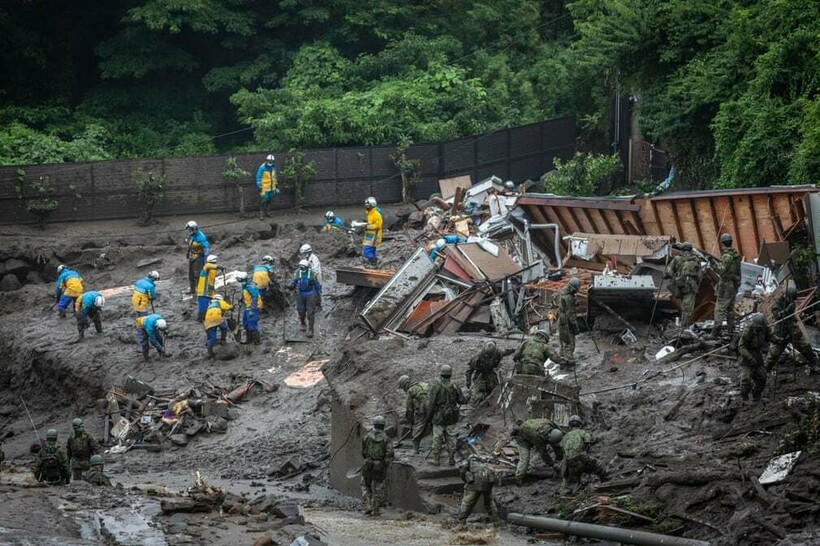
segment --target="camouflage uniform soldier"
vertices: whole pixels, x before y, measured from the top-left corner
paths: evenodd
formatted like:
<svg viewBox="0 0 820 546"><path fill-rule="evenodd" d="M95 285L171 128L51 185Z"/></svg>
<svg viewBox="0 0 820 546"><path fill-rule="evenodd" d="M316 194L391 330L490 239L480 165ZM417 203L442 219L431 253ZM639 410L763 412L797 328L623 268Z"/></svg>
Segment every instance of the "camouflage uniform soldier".
<svg viewBox="0 0 820 546"><path fill-rule="evenodd" d="M512 353L513 349L505 350L498 349L494 341L487 341L480 352L469 361L466 373L466 385L468 389L472 388L471 403L477 404L484 400L495 388L499 383L498 377L496 371L500 364L503 357Z"/></svg>
<svg viewBox="0 0 820 546"><path fill-rule="evenodd" d="M108 476L104 474L104 460L102 456L97 453L90 458L90 469L85 474L84 480L89 483L95 485L109 487L112 485Z"/></svg>
<svg viewBox="0 0 820 546"><path fill-rule="evenodd" d="M764 365L763 354L766 343L770 340L770 334L766 324L764 314L756 313L751 318L750 322L745 327L739 338L738 347L739 356L738 361L741 368L740 379L740 394L743 401L748 401L750 392L754 401L759 401L766 384L766 370Z"/></svg>
<svg viewBox="0 0 820 546"><path fill-rule="evenodd" d="M449 456L449 465L455 465L456 438L456 426L460 415L459 406L465 403L464 397L460 389L451 383L452 369L449 365L442 365L440 372L440 381L433 385L430 391L426 423L432 423L433 439L431 465L440 466L441 443L445 443Z"/></svg>
<svg viewBox="0 0 820 546"><path fill-rule="evenodd" d="M516 441L519 449L519 461L515 475L520 485L528 470L532 451L537 448L544 463L551 468L554 464L547 448L551 447L558 461L563 460L563 452L560 444L564 433L553 423L547 419L530 419L524 422L518 421L512 431L511 437Z"/></svg>
<svg viewBox="0 0 820 546"><path fill-rule="evenodd" d="M415 453L419 453L421 440L429 431L429 427L425 420L427 411L429 390L429 385L426 383L413 382L408 376L404 375L399 378L399 387L406 393L404 425L412 431L412 440Z"/></svg>
<svg viewBox="0 0 820 546"><path fill-rule="evenodd" d="M740 282L741 269L739 255L732 247L732 236L724 233L719 239L723 247L718 273L720 278L716 288L716 299L714 315L714 325L712 335L718 338L722 332L723 320L726 319L728 335L733 335L735 318L734 309L734 304Z"/></svg>
<svg viewBox="0 0 820 546"><path fill-rule="evenodd" d="M797 293L796 287L790 283L783 294L774 301L772 307L772 313L775 323L772 327L773 339L767 358L767 370L770 370L776 366L783 352L790 342L796 348L811 367L816 366L816 357L812 348L806 341L802 333L796 326L796 304L795 300Z"/></svg>
<svg viewBox="0 0 820 546"><path fill-rule="evenodd" d="M97 444L93 437L85 431L82 419L75 418L72 423L74 430L73 436L67 441L66 448L67 455L70 460L70 466L72 473L72 479L77 480L82 480L84 472L90 468L90 459L92 455L98 452Z"/></svg>
<svg viewBox="0 0 820 546"><path fill-rule="evenodd" d="M465 481L463 496L458 517L458 521L462 527L466 527L466 521L478 502L479 498L483 497L485 511L492 519L493 523L496 527L500 525L500 520L498 516L493 498L493 486L496 479L495 473L488 464L475 455L471 455L460 469L461 478Z"/></svg>
<svg viewBox="0 0 820 546"><path fill-rule="evenodd" d="M690 324L693 313L701 276L701 269L699 259L692 252L693 247L691 243L685 241L682 245L683 253L676 256L669 264L664 274L664 278L671 278L672 280L669 286L672 295L680 299L682 308L681 319L681 326L685 327Z"/></svg>
<svg viewBox="0 0 820 546"><path fill-rule="evenodd" d="M563 436L560 445L564 453L561 469L563 484L561 488L577 490L584 473L594 473L602 480L607 480L607 474L598 460L588 454L589 446L596 442L594 437L587 431L582 428L582 419L574 414L570 419L569 423L571 430Z"/></svg>
<svg viewBox="0 0 820 546"><path fill-rule="evenodd" d="M522 343L514 354L513 358L516 363L514 370L516 374L544 376L544 364L547 359L557 362L562 365L566 365L566 360L550 348L548 344L549 338L549 334L542 331L537 331L534 337L527 340Z"/></svg>
<svg viewBox="0 0 820 546"><path fill-rule="evenodd" d="M71 477L66 456L57 444L58 435L56 429L49 429L46 434L47 445L42 446L37 456L34 473L36 478L39 482L44 482L53 485L64 485L70 483Z"/></svg>
<svg viewBox="0 0 820 546"><path fill-rule="evenodd" d="M373 420L373 428L362 441L362 454L364 461L362 469L361 489L365 507L364 514L378 516L380 505L385 503L385 482L388 466L394 455L392 443L384 431L385 425L385 420L383 416L376 416Z"/></svg>
<svg viewBox="0 0 820 546"><path fill-rule="evenodd" d="M579 278L573 277L559 293L558 308L558 327L561 350L561 355L569 365L574 365L575 337L580 331L577 320L578 306L576 295L580 289L581 284Z"/></svg>

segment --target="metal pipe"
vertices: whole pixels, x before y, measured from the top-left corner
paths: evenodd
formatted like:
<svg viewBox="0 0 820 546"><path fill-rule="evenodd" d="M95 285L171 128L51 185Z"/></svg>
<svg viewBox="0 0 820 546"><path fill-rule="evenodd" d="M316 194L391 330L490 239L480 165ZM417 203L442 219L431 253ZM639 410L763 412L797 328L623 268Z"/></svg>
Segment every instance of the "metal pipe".
<svg viewBox="0 0 820 546"><path fill-rule="evenodd" d="M551 228L555 230L554 243L554 253L556 261L556 267L560 267L561 262L560 249L560 226L554 223L536 224L531 223L525 219L524 224L524 229L526 234L531 229L544 229Z"/></svg>
<svg viewBox="0 0 820 546"><path fill-rule="evenodd" d="M710 546L709 542L628 529L548 518L544 517L510 513L507 518L510 523L538 529L559 532L564 534L604 540L610 540L638 546Z"/></svg>

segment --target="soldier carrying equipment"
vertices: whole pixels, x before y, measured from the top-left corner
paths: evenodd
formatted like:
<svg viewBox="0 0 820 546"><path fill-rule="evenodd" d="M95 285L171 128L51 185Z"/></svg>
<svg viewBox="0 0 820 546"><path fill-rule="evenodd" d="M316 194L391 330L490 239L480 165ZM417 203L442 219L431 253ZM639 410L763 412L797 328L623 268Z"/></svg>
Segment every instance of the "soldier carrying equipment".
<svg viewBox="0 0 820 546"><path fill-rule="evenodd" d="M421 439L429 432L429 427L425 420L427 412L430 386L426 383L413 382L408 376L404 375L399 378L399 387L406 393L405 400L405 410L404 423L406 427L412 431L412 440L415 453L419 453Z"/></svg>
<svg viewBox="0 0 820 546"><path fill-rule="evenodd" d="M724 233L720 238L723 249L718 270L719 279L716 289L716 299L714 315L714 323L712 335L719 338L722 333L723 321L726 320L727 324L726 328L729 335L733 335L735 318L734 309L734 304L740 282L740 258L738 254L732 247L732 236Z"/></svg>
<svg viewBox="0 0 820 546"><path fill-rule="evenodd" d="M568 365L574 365L575 337L580 331L577 320L578 306L576 295L579 292L581 284L578 278L573 277L568 282L566 286L559 292L558 298L558 323L559 337L561 349L561 355Z"/></svg>
<svg viewBox="0 0 820 546"><path fill-rule="evenodd" d="M511 438L515 440L519 448L519 461L515 475L520 485L528 470L532 451L537 448L544 463L550 468L554 465L553 459L546 448L551 447L557 461L561 461L563 457L563 452L560 444L564 433L553 423L547 419L530 419L522 422L518 421L512 431Z"/></svg>
<svg viewBox="0 0 820 546"><path fill-rule="evenodd" d="M71 477L66 456L57 444L58 435L56 429L49 429L46 434L46 445L42 446L37 456L34 472L35 476L38 481L54 485L64 485L70 483Z"/></svg>
<svg viewBox="0 0 820 546"><path fill-rule="evenodd" d="M433 439L431 465L440 466L440 458L441 444L445 443L449 456L449 462L451 466L455 465L456 437L456 428L460 415L460 406L466 402L460 389L451 383L452 369L450 365L443 365L440 370L440 380L430 389L428 410L425 423L432 423Z"/></svg>
<svg viewBox="0 0 820 546"><path fill-rule="evenodd" d="M462 501L457 519L463 529L465 528L467 519L478 502L479 498L483 497L484 510L492 519L494 526L499 527L500 521L493 498L493 486L498 479L495 473L488 463L476 455L471 455L460 469L460 474L465 483Z"/></svg>
<svg viewBox="0 0 820 546"><path fill-rule="evenodd" d="M385 483L388 467L394 456L393 445L384 431L385 421L384 416L376 416L373 420L373 428L365 437L362 442L362 456L364 460L364 464L362 468L361 489L365 507L364 514L369 515L379 516L379 506L385 502Z"/></svg>
<svg viewBox="0 0 820 546"><path fill-rule="evenodd" d="M669 264L664 274L664 279L672 279L669 285L670 293L681 301L681 327L690 325L702 272L698 257L692 253L692 244L685 241L682 245L683 253L675 256Z"/></svg>

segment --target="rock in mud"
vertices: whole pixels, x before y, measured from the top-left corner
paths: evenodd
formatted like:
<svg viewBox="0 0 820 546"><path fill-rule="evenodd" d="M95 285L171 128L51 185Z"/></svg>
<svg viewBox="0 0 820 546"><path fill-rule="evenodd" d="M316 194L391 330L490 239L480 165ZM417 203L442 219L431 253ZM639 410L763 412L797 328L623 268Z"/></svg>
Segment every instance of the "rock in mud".
<svg viewBox="0 0 820 546"><path fill-rule="evenodd" d="M218 360L227 361L232 360L238 357L240 353L240 345L233 343L228 343L224 345L217 345L214 350L215 356Z"/></svg>
<svg viewBox="0 0 820 546"><path fill-rule="evenodd" d="M26 275L25 282L29 284L37 284L45 282L40 275L40 274L34 271L29 271Z"/></svg>
<svg viewBox="0 0 820 546"><path fill-rule="evenodd" d="M172 443L178 446L183 446L187 445L189 438L184 434L172 434L169 438Z"/></svg>
<svg viewBox="0 0 820 546"><path fill-rule="evenodd" d="M24 278L30 269L30 265L22 260L12 258L5 262L5 272L14 274L18 276L18 278Z"/></svg>
<svg viewBox="0 0 820 546"><path fill-rule="evenodd" d="M21 288L22 285L16 275L12 274L6 274L0 281L0 291L4 292L8 292L15 291Z"/></svg>

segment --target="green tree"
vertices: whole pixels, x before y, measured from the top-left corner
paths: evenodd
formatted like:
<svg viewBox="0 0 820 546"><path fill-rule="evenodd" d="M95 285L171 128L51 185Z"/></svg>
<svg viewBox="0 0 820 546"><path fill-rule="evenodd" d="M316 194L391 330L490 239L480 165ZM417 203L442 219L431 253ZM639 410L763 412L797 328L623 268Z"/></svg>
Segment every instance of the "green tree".
<svg viewBox="0 0 820 546"><path fill-rule="evenodd" d="M245 216L244 190L243 181L246 181L251 175L251 173L239 167L235 156L232 156L226 159L225 166L222 175L224 178L233 183L239 194L239 212L241 216Z"/></svg>
<svg viewBox="0 0 820 546"><path fill-rule="evenodd" d="M143 208L139 221L141 225L147 225L152 219L155 208L165 200L165 192L166 176L162 173L155 173L150 170L146 172L142 168L138 168L131 174L137 189L137 198Z"/></svg>
<svg viewBox="0 0 820 546"><path fill-rule="evenodd" d="M541 181L546 192L560 195L575 196L589 196L594 195L600 191L603 185L621 170L621 163L617 155L607 156L603 155L576 153L574 157L563 163L560 158L553 158L554 170L543 175Z"/></svg>
<svg viewBox="0 0 820 546"><path fill-rule="evenodd" d="M295 208L300 211L303 210L306 196L307 186L315 177L316 173L316 167L314 161L305 162L305 153L297 149L291 148L286 155L283 165L283 174L285 181L285 186L293 189L294 193L294 200Z"/></svg>

